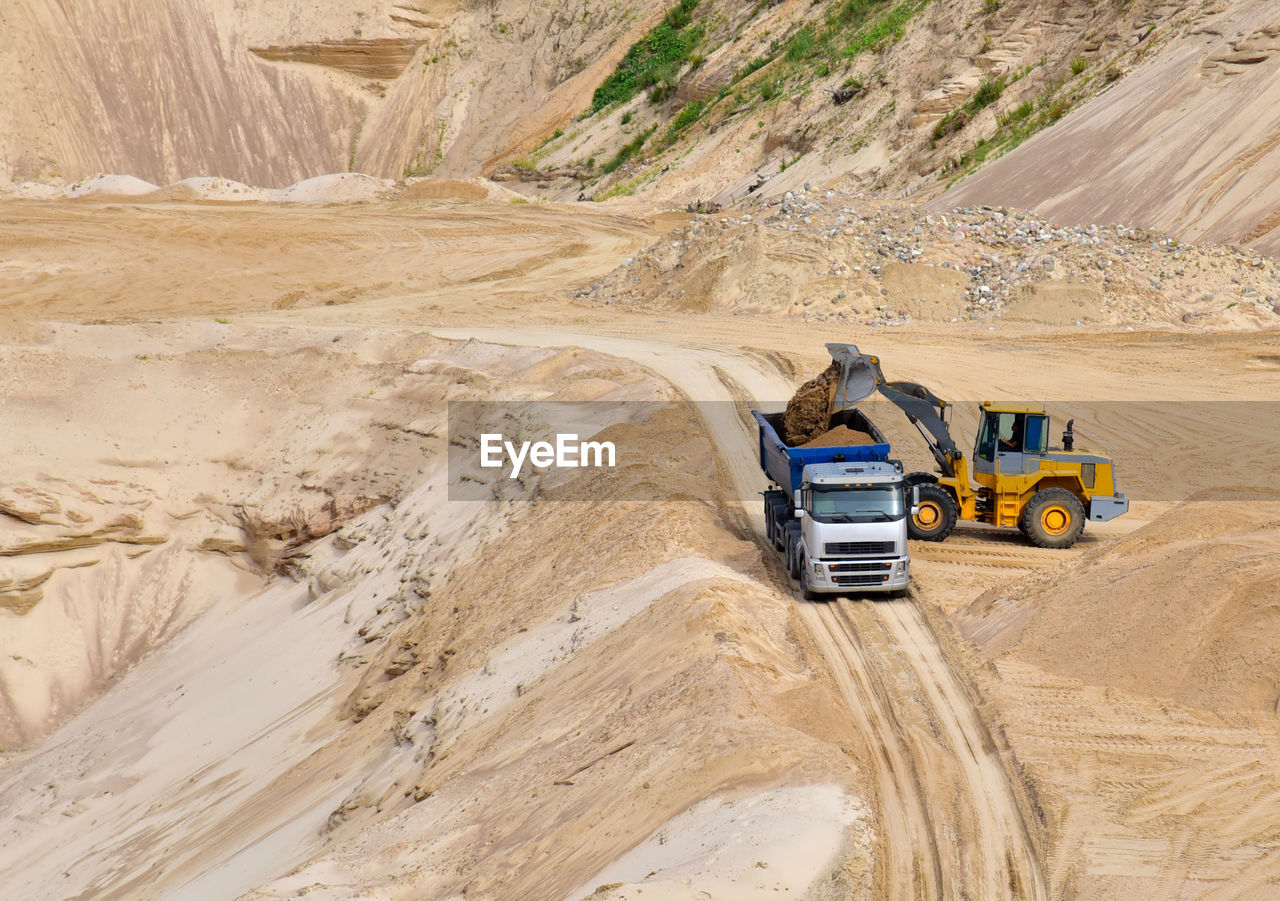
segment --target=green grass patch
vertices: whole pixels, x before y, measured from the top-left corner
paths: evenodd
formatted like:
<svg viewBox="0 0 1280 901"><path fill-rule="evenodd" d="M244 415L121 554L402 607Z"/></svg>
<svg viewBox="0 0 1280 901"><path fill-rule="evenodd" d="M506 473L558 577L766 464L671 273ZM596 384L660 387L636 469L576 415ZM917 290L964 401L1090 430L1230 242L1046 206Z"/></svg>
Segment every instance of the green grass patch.
<svg viewBox="0 0 1280 901"><path fill-rule="evenodd" d="M683 131L695 122L702 114L705 108L705 101L695 100L685 105L672 121L665 135L665 140L670 143Z"/></svg>
<svg viewBox="0 0 1280 901"><path fill-rule="evenodd" d="M773 56L766 54L754 58L736 72L732 80L735 83L750 76L760 69L772 62Z"/></svg>
<svg viewBox="0 0 1280 901"><path fill-rule="evenodd" d="M1031 117L1034 112L1034 106L1030 101L1026 101L1014 109L1006 113L997 115L997 123L1003 128L1007 128L1018 124Z"/></svg>
<svg viewBox="0 0 1280 901"><path fill-rule="evenodd" d="M628 101L643 89L656 86L669 92L678 78L680 70L704 35L703 26L693 23L692 16L700 0L681 0L645 38L633 45L615 70L594 92L590 112L593 114L611 105Z"/></svg>
<svg viewBox="0 0 1280 901"><path fill-rule="evenodd" d="M630 159L640 152L646 142L656 129L656 126L646 129L620 149L615 156L605 163L602 167L603 173L611 173L618 169Z"/></svg>
<svg viewBox="0 0 1280 901"><path fill-rule="evenodd" d="M894 7L887 13L860 30L844 49L844 56L852 58L868 50L880 50L902 38L908 21L928 4L929 0L908 0Z"/></svg>
<svg viewBox="0 0 1280 901"><path fill-rule="evenodd" d="M807 59L813 52L815 44L815 35L811 27L807 25L797 31L787 43L786 58L791 61L796 62Z"/></svg>
<svg viewBox="0 0 1280 901"><path fill-rule="evenodd" d="M735 73L731 83L738 83L775 61L773 79L778 83L762 91L765 100L781 95L783 85L794 81L807 82L814 77L824 77L846 65L850 59L867 50L880 50L902 38L907 22L928 4L931 0L905 0L896 4L889 0L844 0L830 8L820 24L806 24L784 41L775 40L766 52L752 59Z"/></svg>
<svg viewBox="0 0 1280 901"><path fill-rule="evenodd" d="M950 180L948 187L974 171L988 161L1008 153L1036 133L1060 120L1072 109L1074 101L1072 96L1057 96L1060 84L1054 83L1047 88L1036 103L1027 101L1007 112L997 116L997 131L992 135L981 139L958 160L959 174Z"/></svg>
<svg viewBox="0 0 1280 901"><path fill-rule="evenodd" d="M932 137L935 142L963 129L978 112L996 102L1004 92L1006 85L1004 78L993 79L987 78L980 83L978 88L965 104L946 114L935 126L932 132Z"/></svg>
<svg viewBox="0 0 1280 901"><path fill-rule="evenodd" d="M1004 92L1006 85L1006 81L1002 77L997 79L986 78L982 80L978 88L966 104L966 106L971 114L975 113L997 101Z"/></svg>

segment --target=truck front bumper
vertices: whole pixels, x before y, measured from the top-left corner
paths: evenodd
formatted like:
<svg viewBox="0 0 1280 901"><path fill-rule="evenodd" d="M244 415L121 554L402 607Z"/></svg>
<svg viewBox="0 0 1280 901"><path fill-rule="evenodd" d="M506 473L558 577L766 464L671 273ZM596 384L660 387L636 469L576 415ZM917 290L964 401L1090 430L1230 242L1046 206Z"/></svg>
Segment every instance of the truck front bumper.
<svg viewBox="0 0 1280 901"><path fill-rule="evenodd" d="M868 560L807 558L809 587L815 592L837 594L849 594L898 591L907 588L909 583L909 558L905 556L900 558Z"/></svg>
<svg viewBox="0 0 1280 901"><path fill-rule="evenodd" d="M1088 520L1098 522L1111 520L1127 512L1129 508L1129 500L1122 493L1112 497L1095 496L1089 499Z"/></svg>

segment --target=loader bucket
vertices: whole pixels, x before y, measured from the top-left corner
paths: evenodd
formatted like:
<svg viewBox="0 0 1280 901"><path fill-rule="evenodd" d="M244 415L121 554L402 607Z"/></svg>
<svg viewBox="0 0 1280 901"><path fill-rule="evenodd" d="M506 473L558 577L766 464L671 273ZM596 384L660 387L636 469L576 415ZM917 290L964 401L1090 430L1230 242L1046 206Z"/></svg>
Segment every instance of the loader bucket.
<svg viewBox="0 0 1280 901"><path fill-rule="evenodd" d="M852 407L873 394L884 381L877 357L861 353L854 344L828 343L826 347L834 361L840 365L840 372L831 406L833 414Z"/></svg>

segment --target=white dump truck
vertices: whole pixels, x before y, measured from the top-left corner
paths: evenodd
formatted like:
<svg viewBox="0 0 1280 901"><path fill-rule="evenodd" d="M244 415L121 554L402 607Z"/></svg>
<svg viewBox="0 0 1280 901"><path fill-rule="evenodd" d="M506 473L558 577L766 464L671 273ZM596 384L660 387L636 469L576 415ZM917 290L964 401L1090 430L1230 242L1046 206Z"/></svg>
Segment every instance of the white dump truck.
<svg viewBox="0 0 1280 901"><path fill-rule="evenodd" d="M869 443L845 446L790 447L779 436L782 414L753 413L759 424L761 467L775 487L763 492L766 533L774 548L783 553L788 573L799 582L806 600L825 594L889 593L899 597L907 592L909 580L907 537L908 506L901 465L888 459L889 443L860 410L852 409L835 414L832 422L869 437Z"/></svg>

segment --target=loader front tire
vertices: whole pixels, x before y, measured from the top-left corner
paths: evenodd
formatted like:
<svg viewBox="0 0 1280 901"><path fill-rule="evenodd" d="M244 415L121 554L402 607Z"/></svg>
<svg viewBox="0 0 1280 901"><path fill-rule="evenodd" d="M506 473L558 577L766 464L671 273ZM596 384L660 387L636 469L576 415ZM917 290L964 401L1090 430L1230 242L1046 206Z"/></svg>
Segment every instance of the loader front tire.
<svg viewBox="0 0 1280 901"><path fill-rule="evenodd" d="M955 503L949 492L937 484L926 483L917 485L912 489L918 493L917 513L908 517L907 525L909 538L927 541L943 541L954 528L957 518L957 511Z"/></svg>

